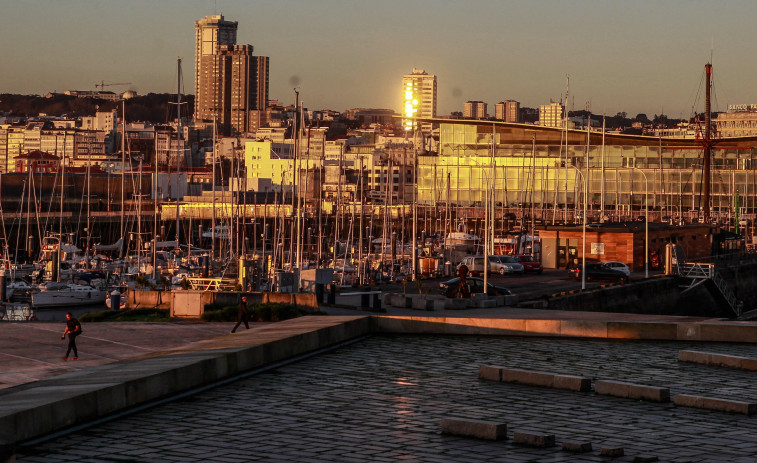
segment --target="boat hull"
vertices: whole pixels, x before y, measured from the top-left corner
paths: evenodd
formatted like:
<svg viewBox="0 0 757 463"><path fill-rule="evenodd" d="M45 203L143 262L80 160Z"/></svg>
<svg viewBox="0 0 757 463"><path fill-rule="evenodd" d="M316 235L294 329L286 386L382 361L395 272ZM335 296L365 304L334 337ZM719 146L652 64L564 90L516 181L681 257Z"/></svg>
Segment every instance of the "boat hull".
<svg viewBox="0 0 757 463"><path fill-rule="evenodd" d="M104 304L107 296L107 291L93 288L90 290L67 290L41 291L32 293L31 298L31 306L35 308L52 307L62 307L100 304Z"/></svg>

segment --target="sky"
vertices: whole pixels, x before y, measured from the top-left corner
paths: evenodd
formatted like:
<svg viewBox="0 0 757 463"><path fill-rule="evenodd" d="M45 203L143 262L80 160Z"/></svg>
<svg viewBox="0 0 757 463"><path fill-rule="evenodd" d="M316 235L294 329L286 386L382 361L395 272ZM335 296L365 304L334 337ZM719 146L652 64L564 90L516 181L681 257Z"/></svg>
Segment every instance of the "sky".
<svg viewBox="0 0 757 463"><path fill-rule="evenodd" d="M655 0L614 1L604 0L465 0L111 0L0 0L0 93L44 94L51 91L94 90L97 82L132 84L105 88L113 91L176 92L177 58L182 57L185 92L194 90L194 21L211 14L223 14L225 19L238 21L237 43L254 45L254 55L270 56L269 95L285 104L294 103L294 86L308 109L343 110L360 107L401 109L401 77L418 67L438 77L438 115L461 111L465 100L487 101L491 114L497 102L512 98L523 106L534 107L564 98L569 75L569 110L589 107L594 114L665 114L671 117L688 117L704 108L704 64L712 60L714 68L714 110L726 111L728 104L756 104L757 60L753 59L757 42L757 1Z"/></svg>

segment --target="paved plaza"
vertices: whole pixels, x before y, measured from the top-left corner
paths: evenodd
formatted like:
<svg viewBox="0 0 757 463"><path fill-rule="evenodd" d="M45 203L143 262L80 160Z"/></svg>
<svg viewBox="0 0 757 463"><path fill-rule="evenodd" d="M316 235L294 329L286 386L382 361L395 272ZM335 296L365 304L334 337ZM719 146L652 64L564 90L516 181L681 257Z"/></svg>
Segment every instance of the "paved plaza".
<svg viewBox="0 0 757 463"><path fill-rule="evenodd" d="M82 323L83 333L76 339L80 355L78 360L63 361L61 357L66 353L67 341L59 339L65 327L65 321L43 322L5 322L0 325L3 335L0 345L0 391L10 387L118 361L146 355L229 333L234 323L174 322L126 322Z"/></svg>
<svg viewBox="0 0 757 463"><path fill-rule="evenodd" d="M18 462L230 462L253 461L310 462L422 461L427 462L564 462L652 461L732 462L753 462L757 457L757 417L574 392L478 380L478 365L487 364L669 387L672 394L697 394L752 402L757 396L755 373L677 362L678 349L695 349L757 358L757 345L710 343L590 340L467 336L374 335L340 348L223 386L31 447L18 448ZM507 422L509 440L496 442L441 435L440 419L449 416ZM554 434L558 445L547 450L513 445L512 433L521 431ZM560 449L561 441L591 441L593 452L572 455ZM613 459L598 456L601 447L624 447L625 456Z"/></svg>

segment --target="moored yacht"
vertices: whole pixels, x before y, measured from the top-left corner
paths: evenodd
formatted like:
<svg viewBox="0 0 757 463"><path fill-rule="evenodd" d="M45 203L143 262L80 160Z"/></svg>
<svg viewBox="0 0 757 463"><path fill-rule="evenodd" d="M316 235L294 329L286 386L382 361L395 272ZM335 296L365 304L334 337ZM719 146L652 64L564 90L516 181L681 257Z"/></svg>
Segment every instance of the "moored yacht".
<svg viewBox="0 0 757 463"><path fill-rule="evenodd" d="M46 307L58 307L97 304L104 304L108 293L106 289L101 289L88 285L54 282L50 281L40 285L38 291L31 292L31 306L35 308Z"/></svg>

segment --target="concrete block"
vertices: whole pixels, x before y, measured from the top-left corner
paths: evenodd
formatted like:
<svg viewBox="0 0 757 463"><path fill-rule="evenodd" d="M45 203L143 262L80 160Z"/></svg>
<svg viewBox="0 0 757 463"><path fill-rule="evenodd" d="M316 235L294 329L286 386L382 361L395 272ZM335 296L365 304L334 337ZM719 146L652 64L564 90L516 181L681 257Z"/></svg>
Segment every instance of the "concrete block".
<svg viewBox="0 0 757 463"><path fill-rule="evenodd" d="M431 301L432 303L432 310L435 311L439 311L444 310L446 306L446 302L447 298L436 298Z"/></svg>
<svg viewBox="0 0 757 463"><path fill-rule="evenodd" d="M709 364L710 360L710 353L697 351L687 350L679 350L678 355L678 361L683 362L703 364Z"/></svg>
<svg viewBox="0 0 757 463"><path fill-rule="evenodd" d="M592 451L592 442L562 442L562 450L571 452L576 453L584 453Z"/></svg>
<svg viewBox="0 0 757 463"><path fill-rule="evenodd" d="M518 304L519 300L519 296L517 295L506 295L505 298L505 305L508 306L514 306Z"/></svg>
<svg viewBox="0 0 757 463"><path fill-rule="evenodd" d="M472 420L461 418L442 418L442 433L491 440L503 440L507 438L507 427L506 423L502 423L489 421Z"/></svg>
<svg viewBox="0 0 757 463"><path fill-rule="evenodd" d="M673 401L676 405L734 413L749 415L757 414L757 403L752 403L732 400L680 394L673 397Z"/></svg>
<svg viewBox="0 0 757 463"><path fill-rule="evenodd" d="M501 382L517 383L545 387L552 387L554 382L554 374L516 369L501 368Z"/></svg>
<svg viewBox="0 0 757 463"><path fill-rule="evenodd" d="M629 392L630 386L628 383L624 383L613 381L596 380L594 386L595 393L603 395L609 395L617 397L626 398L629 396Z"/></svg>
<svg viewBox="0 0 757 463"><path fill-rule="evenodd" d="M741 365L741 369L751 371L757 371L757 359L748 358L744 358L742 361Z"/></svg>
<svg viewBox="0 0 757 463"><path fill-rule="evenodd" d="M614 458L624 456L624 449L621 447L606 447L600 449L600 456L610 457Z"/></svg>
<svg viewBox="0 0 757 463"><path fill-rule="evenodd" d="M413 297L412 300L411 305L413 309L426 311L429 310L433 311L433 300L428 300L422 297Z"/></svg>
<svg viewBox="0 0 757 463"><path fill-rule="evenodd" d="M591 389L591 378L587 377L583 377L566 375L554 375L553 388L582 392L589 392Z"/></svg>
<svg viewBox="0 0 757 463"><path fill-rule="evenodd" d="M486 365L481 365L479 368L479 379L498 382L501 381L501 373L502 369L501 367Z"/></svg>
<svg viewBox="0 0 757 463"><path fill-rule="evenodd" d="M555 436L552 434L543 434L523 432L515 432L513 436L513 443L534 447L538 447L543 448L555 446Z"/></svg>
<svg viewBox="0 0 757 463"><path fill-rule="evenodd" d="M496 307L496 301L493 299L477 299L479 300L475 300L476 306L478 308L492 308Z"/></svg>
<svg viewBox="0 0 757 463"><path fill-rule="evenodd" d="M691 395L680 394L673 396L673 401L675 405L680 406L690 407L697 408L703 408L702 403L703 397Z"/></svg>
<svg viewBox="0 0 757 463"><path fill-rule="evenodd" d="M656 402L670 402L670 393L669 388L634 384L622 382L599 380L595 382L595 392L599 394L639 400L644 400Z"/></svg>
<svg viewBox="0 0 757 463"><path fill-rule="evenodd" d="M634 463L639 463L656 462L660 459L656 456L635 456L633 460Z"/></svg>
<svg viewBox="0 0 757 463"><path fill-rule="evenodd" d="M731 356L712 353L714 354L710 354L710 365L728 368L740 369L742 362L744 358L742 357Z"/></svg>
<svg viewBox="0 0 757 463"><path fill-rule="evenodd" d="M740 414L751 415L757 413L757 403L753 403L723 399L711 398L705 397L702 401L702 408Z"/></svg>
<svg viewBox="0 0 757 463"><path fill-rule="evenodd" d="M506 305L506 296L496 296L493 298L495 301L495 303L497 307L501 307Z"/></svg>

